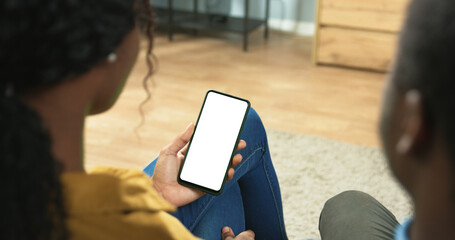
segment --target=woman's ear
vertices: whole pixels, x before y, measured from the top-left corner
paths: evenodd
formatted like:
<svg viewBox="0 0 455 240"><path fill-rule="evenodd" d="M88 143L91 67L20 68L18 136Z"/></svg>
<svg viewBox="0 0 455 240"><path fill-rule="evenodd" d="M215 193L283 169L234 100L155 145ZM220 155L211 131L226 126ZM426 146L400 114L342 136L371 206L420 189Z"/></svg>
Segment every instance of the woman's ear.
<svg viewBox="0 0 455 240"><path fill-rule="evenodd" d="M111 53L107 55L105 61L102 61L97 67L100 73L98 81L98 87L93 100L92 109L91 114L99 113L107 110L115 103L119 96L133 67L139 52L139 45L140 41L139 32L135 27L131 32L126 35L120 45Z"/></svg>
<svg viewBox="0 0 455 240"><path fill-rule="evenodd" d="M425 120L423 105L423 101L420 92L417 90L408 90L405 94L402 107L401 116L401 123L399 128L401 132L398 133L398 140L395 149L398 155L412 155L422 150L425 146L426 136L428 131Z"/></svg>

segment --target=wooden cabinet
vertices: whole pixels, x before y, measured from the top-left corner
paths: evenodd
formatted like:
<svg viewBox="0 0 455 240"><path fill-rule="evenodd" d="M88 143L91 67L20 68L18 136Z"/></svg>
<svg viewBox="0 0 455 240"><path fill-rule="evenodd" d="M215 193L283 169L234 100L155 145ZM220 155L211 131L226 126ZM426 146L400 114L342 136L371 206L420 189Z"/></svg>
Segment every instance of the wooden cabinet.
<svg viewBox="0 0 455 240"><path fill-rule="evenodd" d="M315 63L373 70L378 71L386 71L393 59L398 39L398 33L404 20L408 0L318 0L317 28L314 52L314 59Z"/></svg>

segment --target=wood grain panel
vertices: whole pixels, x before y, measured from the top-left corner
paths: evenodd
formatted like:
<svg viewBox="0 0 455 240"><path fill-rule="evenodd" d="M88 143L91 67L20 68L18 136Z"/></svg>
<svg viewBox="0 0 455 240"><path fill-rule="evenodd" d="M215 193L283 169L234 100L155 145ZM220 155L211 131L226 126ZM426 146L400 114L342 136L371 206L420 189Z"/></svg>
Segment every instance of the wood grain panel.
<svg viewBox="0 0 455 240"><path fill-rule="evenodd" d="M387 70L393 58L396 46L398 36L395 34L379 32L375 32L327 27L322 27L319 29L318 50L317 62L320 63L359 68L383 71Z"/></svg>
<svg viewBox="0 0 455 240"><path fill-rule="evenodd" d="M324 26L334 26L350 28L364 29L376 31L394 32L398 32L404 19L406 6L407 6L408 0L320 0L320 21L319 23Z"/></svg>

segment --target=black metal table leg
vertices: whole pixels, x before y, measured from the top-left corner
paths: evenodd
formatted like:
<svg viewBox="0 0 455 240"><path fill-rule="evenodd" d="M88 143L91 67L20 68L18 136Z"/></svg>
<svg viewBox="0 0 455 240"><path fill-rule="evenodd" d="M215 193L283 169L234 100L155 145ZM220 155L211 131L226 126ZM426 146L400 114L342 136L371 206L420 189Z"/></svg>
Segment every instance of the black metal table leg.
<svg viewBox="0 0 455 240"><path fill-rule="evenodd" d="M244 22L243 40L243 49L245 52L248 51L248 31L249 13L249 0L243 0L245 1L245 5Z"/></svg>
<svg viewBox="0 0 455 240"><path fill-rule="evenodd" d="M265 23L264 21L265 26L264 37L266 39L268 39L269 33L269 28L268 23L270 7L270 0L266 0L265 15Z"/></svg>
<svg viewBox="0 0 455 240"><path fill-rule="evenodd" d="M169 41L172 41L173 39L173 0L168 0L168 35Z"/></svg>
<svg viewBox="0 0 455 240"><path fill-rule="evenodd" d="M196 18L200 17L198 15L198 0L193 0L193 13L195 18ZM193 29L193 31L194 35L198 35L198 31L197 29Z"/></svg>

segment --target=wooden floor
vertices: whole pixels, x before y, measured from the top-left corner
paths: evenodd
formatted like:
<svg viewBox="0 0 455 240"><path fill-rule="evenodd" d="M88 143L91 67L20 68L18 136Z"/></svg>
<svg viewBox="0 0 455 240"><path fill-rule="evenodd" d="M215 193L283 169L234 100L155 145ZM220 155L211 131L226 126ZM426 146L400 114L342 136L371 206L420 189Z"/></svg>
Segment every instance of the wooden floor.
<svg viewBox="0 0 455 240"><path fill-rule="evenodd" d="M88 168L99 164L126 167L143 167L157 155L160 149L168 143L184 129L188 123L196 120L205 92L211 88L249 99L254 107L261 116L266 128L283 130L301 134L317 135L332 139L361 145L378 146L377 125L381 93L384 81L384 74L317 66L313 66L311 62L312 39L272 31L269 41L262 40L262 30L251 34L250 52L246 53L241 51L241 37L236 35L212 36L194 36L182 34L175 35L175 41L171 43L163 36L157 36L155 44L155 53L159 60L159 70L154 79L156 86L153 91L153 98L145 107L146 122L134 132L141 120L138 107L146 95L141 84L143 76L147 70L143 57L139 59L126 87L119 100L113 108L106 113L89 118L87 123L86 142L86 164Z"/></svg>

